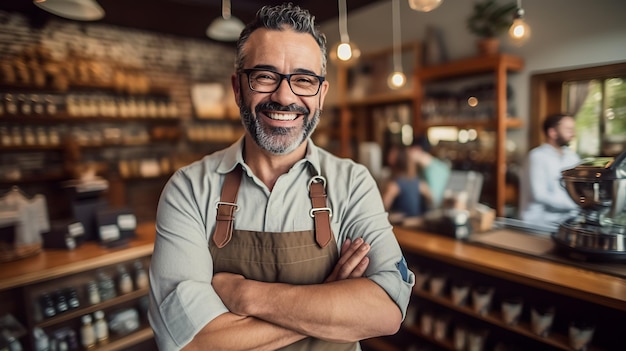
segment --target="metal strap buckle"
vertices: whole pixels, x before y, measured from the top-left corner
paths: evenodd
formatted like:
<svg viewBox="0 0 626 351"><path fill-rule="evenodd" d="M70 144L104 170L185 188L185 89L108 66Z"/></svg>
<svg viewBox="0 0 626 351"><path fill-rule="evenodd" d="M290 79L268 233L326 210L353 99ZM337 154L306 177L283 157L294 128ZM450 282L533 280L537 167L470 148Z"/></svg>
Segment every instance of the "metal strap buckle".
<svg viewBox="0 0 626 351"><path fill-rule="evenodd" d="M219 207L219 205L227 205L234 206L235 208L235 212L239 211L239 205L235 203L225 202L219 201L217 202L216 203L216 211Z"/></svg>
<svg viewBox="0 0 626 351"><path fill-rule="evenodd" d="M310 211L310 216L313 217L314 217L315 212L320 211L328 211L329 213L329 217L332 217L332 209L328 207L325 207L321 208L312 208Z"/></svg>
<svg viewBox="0 0 626 351"><path fill-rule="evenodd" d="M322 176L316 175L318 176L313 176L309 181L307 187L308 190L310 191L311 184L315 182L321 182L325 190L326 186L326 179Z"/></svg>

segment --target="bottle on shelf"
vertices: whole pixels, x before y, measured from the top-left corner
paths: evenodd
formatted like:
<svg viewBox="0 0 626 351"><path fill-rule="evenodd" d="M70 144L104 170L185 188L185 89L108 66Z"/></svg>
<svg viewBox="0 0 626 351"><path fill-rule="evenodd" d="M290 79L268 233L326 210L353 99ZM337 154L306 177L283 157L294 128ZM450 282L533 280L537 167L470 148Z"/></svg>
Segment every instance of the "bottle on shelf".
<svg viewBox="0 0 626 351"><path fill-rule="evenodd" d="M56 314L56 310L54 302L52 297L49 293L45 293L40 296L40 305L42 313L45 318L49 318L55 316Z"/></svg>
<svg viewBox="0 0 626 351"><path fill-rule="evenodd" d="M139 260L138 260L134 262L135 276L135 285L137 289L143 289L148 287L148 275L146 271L143 266L143 263Z"/></svg>
<svg viewBox="0 0 626 351"><path fill-rule="evenodd" d="M86 286L87 294L87 299L89 303L89 304L93 305L94 304L100 303L101 301L98 285L96 281L94 280L88 282Z"/></svg>
<svg viewBox="0 0 626 351"><path fill-rule="evenodd" d="M118 285L120 294L125 294L129 293L133 291L133 283L131 275L127 272L126 268L122 265L118 265Z"/></svg>
<svg viewBox="0 0 626 351"><path fill-rule="evenodd" d="M81 342L82 346L87 349L92 348L96 346L96 336L94 327L92 323L92 319L91 315L85 315L81 317L82 325L80 330Z"/></svg>
<svg viewBox="0 0 626 351"><path fill-rule="evenodd" d="M98 273L98 289L101 301L105 301L111 299L117 296L114 280L106 273L102 271Z"/></svg>
<svg viewBox="0 0 626 351"><path fill-rule="evenodd" d="M55 293L55 306L57 313L59 313L66 312L69 308L69 306L67 300L66 295L64 294L59 290L58 289Z"/></svg>
<svg viewBox="0 0 626 351"><path fill-rule="evenodd" d="M68 305L70 309L74 309L80 307L80 300L78 296L78 294L75 288L71 287L65 290L65 293Z"/></svg>
<svg viewBox="0 0 626 351"><path fill-rule="evenodd" d="M104 344L108 342L109 334L108 325L105 319L105 313L101 310L94 312L95 321L94 324L95 336L98 344Z"/></svg>

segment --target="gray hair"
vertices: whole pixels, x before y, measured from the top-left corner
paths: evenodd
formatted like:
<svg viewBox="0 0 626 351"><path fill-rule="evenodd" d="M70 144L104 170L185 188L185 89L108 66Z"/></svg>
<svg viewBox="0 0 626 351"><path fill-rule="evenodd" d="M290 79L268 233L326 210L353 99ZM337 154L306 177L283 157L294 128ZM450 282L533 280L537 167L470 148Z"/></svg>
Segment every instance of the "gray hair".
<svg viewBox="0 0 626 351"><path fill-rule="evenodd" d="M309 11L291 3L285 3L281 5L271 6L268 5L263 7L258 11L254 20L247 24L241 33L236 45L237 49L237 54L235 67L238 71L243 69L243 62L245 58L243 48L252 32L260 28L282 31L287 27L299 33L306 33L311 34L316 41L320 48L322 61L321 74L323 77L326 73L327 57L326 42L326 38L324 34L319 31L314 22L315 17L311 15Z"/></svg>

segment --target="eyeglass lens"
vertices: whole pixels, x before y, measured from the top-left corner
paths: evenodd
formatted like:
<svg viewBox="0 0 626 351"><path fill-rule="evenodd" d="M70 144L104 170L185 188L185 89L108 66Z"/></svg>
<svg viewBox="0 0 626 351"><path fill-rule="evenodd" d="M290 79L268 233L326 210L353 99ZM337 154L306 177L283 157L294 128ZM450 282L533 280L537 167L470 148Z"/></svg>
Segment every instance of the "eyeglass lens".
<svg viewBox="0 0 626 351"><path fill-rule="evenodd" d="M304 96L313 96L317 94L321 85L321 81L317 76L309 74L291 74L283 75L276 72L264 70L246 70L248 77L250 88L256 92L269 93L276 91L281 83L283 78L287 78L290 88L294 94Z"/></svg>

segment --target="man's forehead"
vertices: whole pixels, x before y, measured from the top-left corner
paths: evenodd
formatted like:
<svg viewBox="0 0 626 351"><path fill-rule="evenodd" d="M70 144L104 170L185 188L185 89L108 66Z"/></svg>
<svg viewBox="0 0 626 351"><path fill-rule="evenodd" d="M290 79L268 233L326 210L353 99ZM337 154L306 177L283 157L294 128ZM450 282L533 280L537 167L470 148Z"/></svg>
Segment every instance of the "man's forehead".
<svg viewBox="0 0 626 351"><path fill-rule="evenodd" d="M308 69L317 72L321 69L321 49L311 34L298 32L286 28L282 30L273 30L263 28L253 31L243 48L247 65L258 65L256 64L269 65L287 63L295 68L302 69Z"/></svg>

